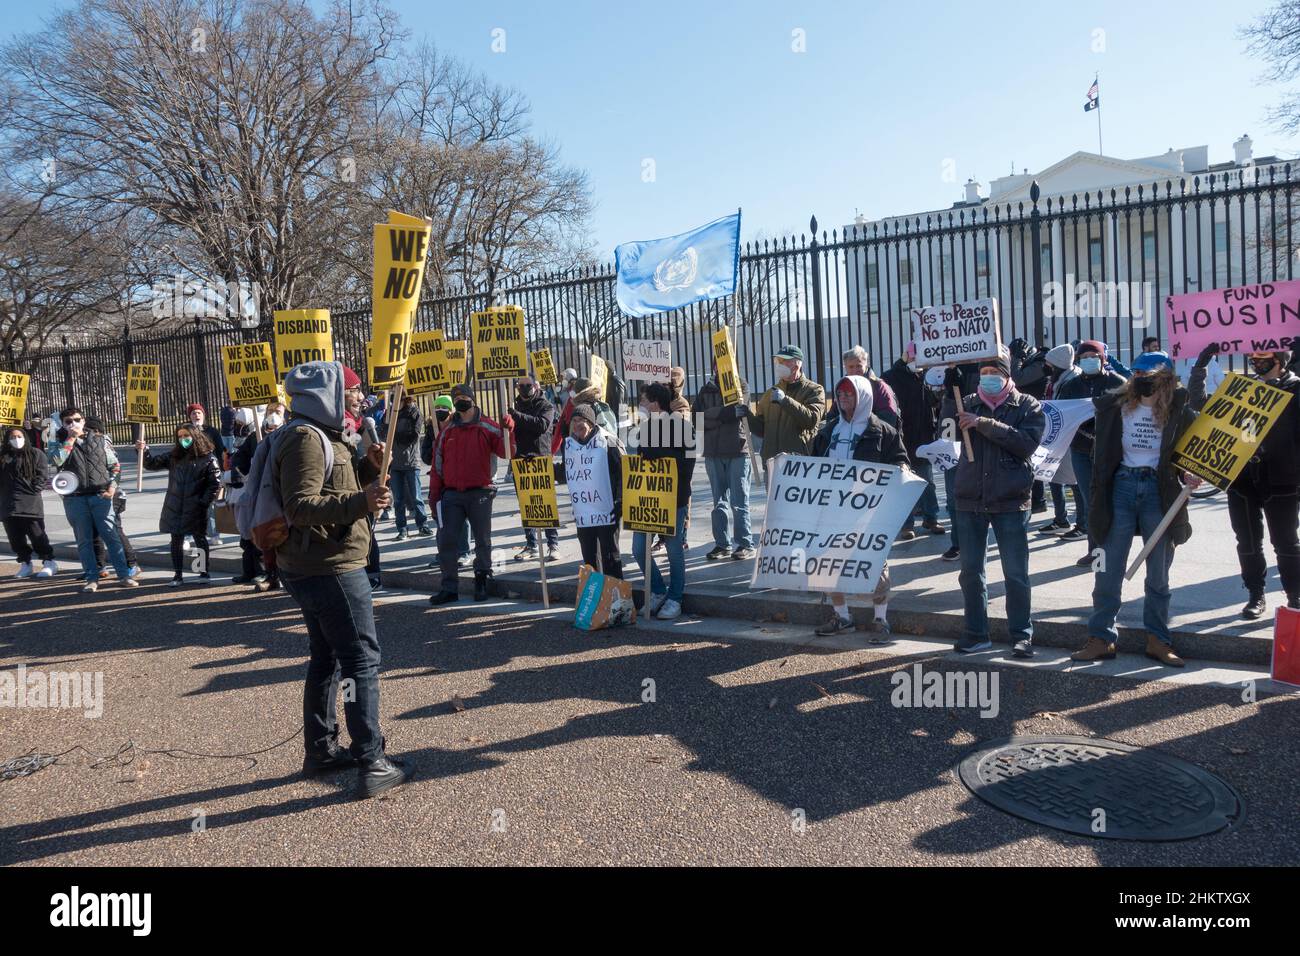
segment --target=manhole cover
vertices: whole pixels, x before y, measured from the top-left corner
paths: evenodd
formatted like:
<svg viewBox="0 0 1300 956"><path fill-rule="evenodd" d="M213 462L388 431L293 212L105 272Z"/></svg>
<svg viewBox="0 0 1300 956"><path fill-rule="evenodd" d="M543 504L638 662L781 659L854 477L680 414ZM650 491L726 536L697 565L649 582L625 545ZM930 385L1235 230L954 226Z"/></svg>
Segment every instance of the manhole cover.
<svg viewBox="0 0 1300 956"><path fill-rule="evenodd" d="M1243 805L1237 793L1218 777L1176 757L1104 739L1067 736L1009 738L966 757L959 766L960 780L978 797L1009 814L1053 828L1085 836L1124 840L1165 841L1186 839L1214 833L1239 819Z"/></svg>

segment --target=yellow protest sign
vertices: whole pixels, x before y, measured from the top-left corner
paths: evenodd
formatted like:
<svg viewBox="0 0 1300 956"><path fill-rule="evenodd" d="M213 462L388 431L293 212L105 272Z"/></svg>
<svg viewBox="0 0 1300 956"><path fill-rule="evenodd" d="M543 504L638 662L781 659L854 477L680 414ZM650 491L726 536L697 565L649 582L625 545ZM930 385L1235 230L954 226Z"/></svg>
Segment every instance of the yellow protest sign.
<svg viewBox="0 0 1300 956"><path fill-rule="evenodd" d="M406 369L405 388L407 393L413 395L422 395L448 388L443 357L443 333L440 329L435 331L412 334L410 353Z"/></svg>
<svg viewBox="0 0 1300 956"><path fill-rule="evenodd" d="M282 380L290 369L300 364L313 361L335 361L329 310L325 309L293 309L274 311L274 335L275 357L279 376Z"/></svg>
<svg viewBox="0 0 1300 956"><path fill-rule="evenodd" d="M600 356L593 354L591 358L591 382L598 392L598 399L603 403L606 399L605 394L608 381L608 366Z"/></svg>
<svg viewBox="0 0 1300 956"><path fill-rule="evenodd" d="M522 524L526 528L559 528L560 524L555 481L555 464L549 456L526 457L511 460L511 468L519 504Z"/></svg>
<svg viewBox="0 0 1300 956"><path fill-rule="evenodd" d="M25 416L30 377L25 374L9 372L0 372L0 425L23 425Z"/></svg>
<svg viewBox="0 0 1300 956"><path fill-rule="evenodd" d="M127 368L126 393L127 406L126 411L126 421L136 423L156 423L160 421L159 402L160 378L160 366L153 364L130 364Z"/></svg>
<svg viewBox="0 0 1300 956"><path fill-rule="evenodd" d="M443 354L446 376L446 386L447 390L456 385L465 384L467 369L467 344L465 340L448 340L444 342Z"/></svg>
<svg viewBox="0 0 1300 956"><path fill-rule="evenodd" d="M1238 477L1248 461L1258 452L1260 443L1285 409L1291 393L1245 375L1230 372L1201 410L1195 422L1180 435L1172 455L1172 464L1196 475L1224 490Z"/></svg>
<svg viewBox="0 0 1300 956"><path fill-rule="evenodd" d="M493 380L517 378L528 374L523 308L516 306L490 307L484 311L472 313L474 377L478 380Z"/></svg>
<svg viewBox="0 0 1300 956"><path fill-rule="evenodd" d="M548 347L531 352L534 374L537 382L544 386L558 384L558 377Z"/></svg>
<svg viewBox="0 0 1300 956"><path fill-rule="evenodd" d="M223 364L231 405L235 407L250 407L268 403L276 399L278 381L273 364L271 345L266 342L253 343L223 347Z"/></svg>
<svg viewBox="0 0 1300 956"><path fill-rule="evenodd" d="M650 459L637 455L625 455L623 459L623 480L622 517L624 526L629 530L661 534L670 536L676 533L677 492L677 461L671 457Z"/></svg>
<svg viewBox="0 0 1300 956"><path fill-rule="evenodd" d="M290 409L291 405L290 404L289 398L282 382L278 382L277 385L277 401L284 405L286 410Z"/></svg>
<svg viewBox="0 0 1300 956"><path fill-rule="evenodd" d="M741 393L734 349L731 340L730 331L726 326L712 335L712 347L717 370L717 381L722 394L723 404L728 405L740 404Z"/></svg>
<svg viewBox="0 0 1300 956"><path fill-rule="evenodd" d="M375 224L373 236L372 323L372 341L376 346L368 357L368 377L371 389L388 388L403 381L408 358L414 314L419 301L428 249L430 225L427 221L390 211L387 223Z"/></svg>

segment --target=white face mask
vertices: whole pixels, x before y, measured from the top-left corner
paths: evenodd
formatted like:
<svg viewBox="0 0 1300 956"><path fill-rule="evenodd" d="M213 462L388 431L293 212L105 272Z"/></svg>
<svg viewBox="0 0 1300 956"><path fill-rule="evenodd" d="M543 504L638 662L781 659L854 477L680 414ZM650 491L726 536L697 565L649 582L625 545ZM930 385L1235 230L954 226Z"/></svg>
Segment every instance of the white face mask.
<svg viewBox="0 0 1300 956"><path fill-rule="evenodd" d="M783 364L778 364L776 368L776 373L779 379L784 381L789 380L792 374L792 370L787 366Z"/></svg>
<svg viewBox="0 0 1300 956"><path fill-rule="evenodd" d="M22 449L25 445L25 438L21 436L14 436L9 439L9 444L15 449Z"/></svg>

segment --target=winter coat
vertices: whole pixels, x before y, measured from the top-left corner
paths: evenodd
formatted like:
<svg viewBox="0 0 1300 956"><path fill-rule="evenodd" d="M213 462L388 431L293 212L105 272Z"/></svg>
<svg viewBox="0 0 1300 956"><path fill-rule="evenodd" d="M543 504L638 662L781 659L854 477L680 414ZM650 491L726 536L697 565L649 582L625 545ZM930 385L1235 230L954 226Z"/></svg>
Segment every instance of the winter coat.
<svg viewBox="0 0 1300 956"><path fill-rule="evenodd" d="M595 411L599 427L610 435L618 436L619 422L610 405L599 400L599 391L594 385L573 395L565 405L551 439L551 453L556 454L569 434L569 424L575 406L584 404L591 405Z"/></svg>
<svg viewBox="0 0 1300 956"><path fill-rule="evenodd" d="M515 423L513 435L512 453L514 457L547 456L552 455L556 413L554 405L539 391L529 398L521 400L516 393L516 402L509 412Z"/></svg>
<svg viewBox="0 0 1300 956"><path fill-rule="evenodd" d="M1104 368L1101 372L1091 375L1080 373L1060 382L1054 390L1055 400L1095 399L1125 384L1126 379L1117 373ZM1079 426L1071 443L1071 450L1091 455L1093 451L1095 420L1091 420Z"/></svg>
<svg viewBox="0 0 1300 956"><path fill-rule="evenodd" d="M908 467L910 461L899 431L872 413L866 430L855 440L852 456L853 460L874 462ZM836 422L828 420L824 423L814 438L810 454L817 457L823 457L827 455Z"/></svg>
<svg viewBox="0 0 1300 956"><path fill-rule="evenodd" d="M418 471L420 466L419 449L423 420L423 416L417 404L413 403L398 410L394 432L392 456L390 463L390 471Z"/></svg>
<svg viewBox="0 0 1300 956"><path fill-rule="evenodd" d="M505 457L502 427L475 407L473 418L464 422L459 415L452 415L439 434L434 451L434 460L430 476L429 505L435 507L446 488L461 491L491 487L498 460Z"/></svg>
<svg viewBox="0 0 1300 956"><path fill-rule="evenodd" d="M807 454L812 440L825 413L826 404L825 391L821 385L801 376L798 380L783 380L776 386L785 394L785 400L774 403L768 390L757 402L756 410L748 416L752 433L763 438L761 456L764 463L782 453Z"/></svg>
<svg viewBox="0 0 1300 956"><path fill-rule="evenodd" d="M1123 459L1123 429L1122 402L1119 394L1112 392L1095 398L1095 439L1088 513L1088 532L1093 541L1104 542L1113 521L1112 503L1114 476ZM1157 476L1162 512L1167 512L1181 492L1180 470L1172 465L1171 456L1178 438L1196 419L1197 413L1192 409L1187 389L1176 387L1168 418L1162 429L1161 446ZM1175 545L1187 542L1192 530L1185 502L1167 532L1170 539Z"/></svg>
<svg viewBox="0 0 1300 956"><path fill-rule="evenodd" d="M161 455L145 454L144 465L147 470L165 470L169 472L168 485L159 520L159 529L164 533L176 535L193 534L206 535L208 506L216 499L220 484L220 474L215 459L210 455L187 454L179 459L173 459L170 449Z"/></svg>
<svg viewBox="0 0 1300 956"><path fill-rule="evenodd" d="M43 518L44 512L41 492L48 484L49 466L46 456L39 450L29 445L17 451L7 447L0 456L0 520L12 517ZM25 477L23 472L30 470L30 477ZM30 469L21 467L29 463Z"/></svg>
<svg viewBox="0 0 1300 956"><path fill-rule="evenodd" d="M912 370L905 361L900 359L881 377L892 389L898 403L901 423L900 429L908 455L915 458L917 447L935 441L937 420L938 402L932 391L924 383L924 373Z"/></svg>
<svg viewBox="0 0 1300 956"><path fill-rule="evenodd" d="M980 513L999 513L1023 511L1030 507L1033 473L1030 458L1041 442L1046 422L1041 406L1035 398L1015 390L995 409L991 409L978 394L964 395L962 409L981 417L981 425L968 431L975 460L969 460L962 440L956 470L954 489L957 510ZM942 413L944 418L956 418L952 394L945 395Z"/></svg>
<svg viewBox="0 0 1300 956"><path fill-rule="evenodd" d="M1268 383L1289 392L1292 396L1276 421L1263 438L1257 451L1231 486L1232 490L1251 497L1266 497L1271 494L1294 494L1300 483L1300 377L1290 371L1286 371L1278 380ZM1205 387L1206 367L1194 368L1189 377L1188 389L1192 408L1199 411L1208 399Z"/></svg>
<svg viewBox="0 0 1300 956"><path fill-rule="evenodd" d="M734 458L747 456L750 452L749 427L746 410L749 398L747 386L743 380L737 380L740 393L739 404L724 406L722 393L716 381L712 379L702 386L695 400L693 413L703 419L703 457L708 458Z"/></svg>

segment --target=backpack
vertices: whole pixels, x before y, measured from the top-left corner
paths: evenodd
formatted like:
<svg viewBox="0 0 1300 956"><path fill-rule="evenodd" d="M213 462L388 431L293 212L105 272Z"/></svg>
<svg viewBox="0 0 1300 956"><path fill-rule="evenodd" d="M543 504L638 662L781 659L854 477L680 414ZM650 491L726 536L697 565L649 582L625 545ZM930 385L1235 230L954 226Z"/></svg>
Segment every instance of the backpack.
<svg viewBox="0 0 1300 956"><path fill-rule="evenodd" d="M254 453L242 494L234 506L237 527L241 537L250 540L261 550L272 550L288 540L289 526L283 510L283 505L273 485L272 455L295 426L305 426L316 435L322 445L324 457L324 474L328 477L332 472L334 464L334 445L319 428L299 419L279 428L259 444Z"/></svg>

